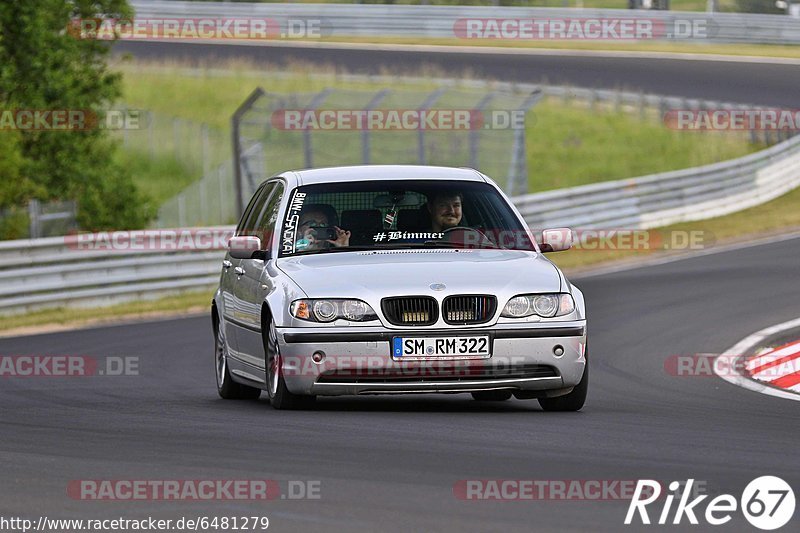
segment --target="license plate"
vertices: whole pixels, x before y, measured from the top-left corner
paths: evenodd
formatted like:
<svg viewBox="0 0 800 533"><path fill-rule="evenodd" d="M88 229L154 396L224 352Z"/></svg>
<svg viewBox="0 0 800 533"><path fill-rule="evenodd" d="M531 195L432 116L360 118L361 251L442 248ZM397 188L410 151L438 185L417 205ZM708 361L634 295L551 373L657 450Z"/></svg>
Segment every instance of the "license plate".
<svg viewBox="0 0 800 533"><path fill-rule="evenodd" d="M393 337L393 359L442 358L454 358L465 357L488 358L490 354L490 344L488 336L471 336L467 337Z"/></svg>

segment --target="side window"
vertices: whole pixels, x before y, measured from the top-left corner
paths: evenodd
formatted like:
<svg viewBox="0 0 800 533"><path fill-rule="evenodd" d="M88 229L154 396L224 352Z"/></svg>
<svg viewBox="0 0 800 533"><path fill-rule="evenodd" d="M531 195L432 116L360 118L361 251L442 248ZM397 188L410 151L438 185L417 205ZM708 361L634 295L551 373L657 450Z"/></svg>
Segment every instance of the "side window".
<svg viewBox="0 0 800 533"><path fill-rule="evenodd" d="M244 228L245 222L249 216L258 200L260 199L265 185L262 185L253 195L250 200L245 209L237 225L235 232L235 236L241 236Z"/></svg>
<svg viewBox="0 0 800 533"><path fill-rule="evenodd" d="M285 188L281 182L276 182L272 193L260 215L255 225L255 232L262 240L262 250L269 250L273 239L281 202Z"/></svg>
<svg viewBox="0 0 800 533"><path fill-rule="evenodd" d="M268 183L263 188L244 219L237 232L237 235L246 236L259 236L256 231L256 223L260 215L263 211L265 205L269 199L276 183Z"/></svg>

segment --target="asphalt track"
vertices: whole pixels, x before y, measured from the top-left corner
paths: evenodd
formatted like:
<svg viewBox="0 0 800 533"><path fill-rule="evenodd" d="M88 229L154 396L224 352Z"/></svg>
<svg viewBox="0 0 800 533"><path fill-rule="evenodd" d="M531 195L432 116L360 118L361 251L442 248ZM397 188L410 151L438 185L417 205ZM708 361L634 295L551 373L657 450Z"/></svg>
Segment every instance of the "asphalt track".
<svg viewBox="0 0 800 533"><path fill-rule="evenodd" d="M592 382L587 405L581 413L544 413L534 400L485 405L463 396L378 397L324 400L311 412L277 412L265 402L237 402L218 399L214 385L210 321L205 317L160 321L0 340L0 354L68 354L140 357L140 376L73 378L0 378L0 516L107 517L267 515L274 531L620 531L641 529L622 525L628 504L620 501L463 501L454 497L453 484L466 479L608 480L704 480L710 493L732 493L737 499L750 479L776 474L800 489L800 461L797 457L800 404L747 391L713 377L675 377L664 370L665 359L674 354L720 353L754 330L798 317L800 238L576 280L586 295L590 323ZM65 493L70 479L206 479L320 480L320 500L277 500L266 502L98 502L71 500ZM714 531L754 531L737 512L730 523Z"/></svg>
<svg viewBox="0 0 800 533"><path fill-rule="evenodd" d="M800 66L796 63L772 63L765 59L739 63L715 60L692 60L640 57L522 54L449 53L430 51L395 51L383 49L357 49L329 47L313 48L282 43L278 46L261 46L230 44L207 44L184 42L147 42L126 41L115 44L115 53L131 55L139 59L175 60L201 66L232 59L245 59L257 65L282 66L299 62L311 65L330 65L350 72L373 73L418 73L422 67L432 66L444 74L459 75L469 71L476 77L510 81L572 85L577 87L616 88L649 93L762 105L797 107L800 82Z"/></svg>

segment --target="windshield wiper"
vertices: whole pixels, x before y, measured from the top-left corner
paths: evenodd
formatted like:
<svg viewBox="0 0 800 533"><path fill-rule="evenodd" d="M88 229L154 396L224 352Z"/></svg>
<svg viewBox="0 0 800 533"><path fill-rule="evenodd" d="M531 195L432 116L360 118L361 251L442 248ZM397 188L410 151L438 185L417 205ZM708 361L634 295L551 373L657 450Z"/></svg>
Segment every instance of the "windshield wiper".
<svg viewBox="0 0 800 533"><path fill-rule="evenodd" d="M482 248L495 249L498 247L493 243L489 242L481 243L475 243L468 246L464 243L451 242L447 241L438 241L433 240L429 241L425 241L422 246L431 247L436 247L438 246L448 248L461 248L465 249Z"/></svg>
<svg viewBox="0 0 800 533"><path fill-rule="evenodd" d="M342 247L338 247L324 248L300 251L295 252L292 256L305 255L309 255L321 253L334 252L361 251L371 251L375 249L374 247L370 246L344 246Z"/></svg>

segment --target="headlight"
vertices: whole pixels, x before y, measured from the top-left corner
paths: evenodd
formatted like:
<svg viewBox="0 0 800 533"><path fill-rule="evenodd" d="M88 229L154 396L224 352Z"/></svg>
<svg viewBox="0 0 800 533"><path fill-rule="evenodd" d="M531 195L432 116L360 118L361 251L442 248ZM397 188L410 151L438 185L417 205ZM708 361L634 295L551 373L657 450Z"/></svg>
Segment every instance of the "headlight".
<svg viewBox="0 0 800 533"><path fill-rule="evenodd" d="M359 300L335 299L306 299L294 301L290 307L290 314L297 319L326 323L341 319L356 322L364 322L378 319L375 312L367 303Z"/></svg>
<svg viewBox="0 0 800 533"><path fill-rule="evenodd" d="M544 318L550 318L558 316L563 316L572 313L575 309L574 301L571 295L567 293L560 293L556 294L539 294L521 295L511 298L506 305L501 314L502 317L513 318L521 318L533 315L535 314Z"/></svg>

